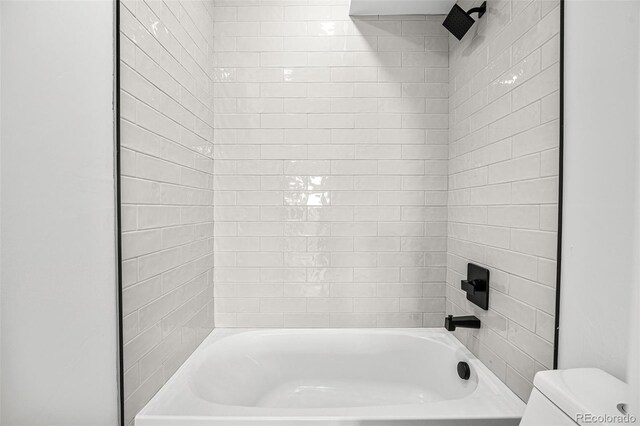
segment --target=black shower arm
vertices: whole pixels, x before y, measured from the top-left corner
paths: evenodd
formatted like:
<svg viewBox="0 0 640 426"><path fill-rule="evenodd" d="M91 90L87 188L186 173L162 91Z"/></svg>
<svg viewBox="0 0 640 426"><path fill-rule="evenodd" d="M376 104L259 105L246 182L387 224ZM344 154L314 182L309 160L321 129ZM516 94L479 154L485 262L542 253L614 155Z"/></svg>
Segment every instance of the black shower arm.
<svg viewBox="0 0 640 426"><path fill-rule="evenodd" d="M486 5L486 1L484 2L483 2L481 6L473 8L467 11L467 15L471 15L473 13L478 13L478 18L482 17L486 11L487 7Z"/></svg>

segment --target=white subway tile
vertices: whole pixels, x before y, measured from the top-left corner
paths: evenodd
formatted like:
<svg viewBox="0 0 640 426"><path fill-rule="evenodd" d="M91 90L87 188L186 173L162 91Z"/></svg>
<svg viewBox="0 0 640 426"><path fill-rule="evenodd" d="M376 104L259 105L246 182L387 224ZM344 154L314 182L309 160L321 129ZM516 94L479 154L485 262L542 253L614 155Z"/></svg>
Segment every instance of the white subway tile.
<svg viewBox="0 0 640 426"><path fill-rule="evenodd" d="M354 312L373 312L377 313L384 312L399 312L399 298L354 298L353 301Z"/></svg>
<svg viewBox="0 0 640 426"><path fill-rule="evenodd" d="M537 179L513 183L512 188L512 202L515 204L549 204L558 202L558 182L557 178L546 178L542 179Z"/></svg>
<svg viewBox="0 0 640 426"><path fill-rule="evenodd" d="M307 308L307 302L305 298L264 298L260 300L260 313L277 313L300 312L306 312Z"/></svg>
<svg viewBox="0 0 640 426"><path fill-rule="evenodd" d="M421 327L423 319L423 314L419 313L379 313L377 315L378 327L397 327L406 328Z"/></svg>
<svg viewBox="0 0 640 426"><path fill-rule="evenodd" d="M358 313L331 313L330 319L331 327L355 328L368 327L376 327L378 323L376 314Z"/></svg>
<svg viewBox="0 0 640 426"><path fill-rule="evenodd" d="M488 167L488 184L517 181L536 178L540 176L540 155L536 154L528 156L493 164Z"/></svg>
<svg viewBox="0 0 640 426"><path fill-rule="evenodd" d="M354 116L349 114L315 114L308 117L308 127L311 128L332 129L333 128L354 128Z"/></svg>
<svg viewBox="0 0 640 426"><path fill-rule="evenodd" d="M559 89L559 84L560 77L559 64L555 64L540 73L514 90L512 94L512 106L514 109L518 109L530 104L535 101L540 99L549 94L553 93Z"/></svg>
<svg viewBox="0 0 640 426"><path fill-rule="evenodd" d="M378 98L397 97L401 96L402 85L399 83L392 83L381 82L377 83L354 83L354 95L357 97L373 97Z"/></svg>
<svg viewBox="0 0 640 426"><path fill-rule="evenodd" d="M262 52L260 55L260 65L263 67L293 67L306 66L308 61L307 54L303 52Z"/></svg>
<svg viewBox="0 0 640 426"><path fill-rule="evenodd" d="M511 249L522 253L531 254L537 256L551 259L555 258L557 251L556 233L554 232L511 229Z"/></svg>
<svg viewBox="0 0 640 426"><path fill-rule="evenodd" d="M468 347L517 394L526 401L532 388L533 375L537 369L550 368L552 363L556 272L557 187L559 130L558 61L560 20L557 3L535 0L524 2L503 2L483 25L483 38L470 53L467 44L452 40L449 46L450 84L450 141L447 249L447 311L462 315L474 312L458 288L460 279L464 279L467 261L489 266L495 289L493 303L482 317L484 331L465 341ZM426 73L426 81L448 81L441 68L430 66ZM403 65L421 59L405 51ZM423 24L404 23L408 29Z"/></svg>
<svg viewBox="0 0 640 426"><path fill-rule="evenodd" d="M283 51L283 39L279 37L237 37L236 39L235 50L239 52L260 52Z"/></svg>
<svg viewBox="0 0 640 426"><path fill-rule="evenodd" d="M284 327L284 315L281 313L243 313L237 314L236 319L235 326L249 328L265 328Z"/></svg>
<svg viewBox="0 0 640 426"><path fill-rule="evenodd" d="M258 94L256 84L235 85L232 73L214 67L216 62L225 61L233 65L255 66L259 56L249 53L241 55L223 50L236 49L236 41L215 43L220 52L207 56L214 48L211 18L191 20L186 14L203 7L198 1L182 9L179 4L137 2L132 14L126 7L122 8L122 32L136 39L135 53L125 37L122 43L125 61L131 68L122 67L122 117L130 120L122 125L123 146L137 150L133 168L124 150L123 172L145 180L122 178L124 210L123 256L138 256L123 263L123 306L129 315L124 319L126 330L125 362L130 373L125 376L125 386L128 390L125 403L125 417L128 422L166 380L162 363L169 352L187 355L179 334L171 331L178 327L195 338L190 343L194 348L213 326L213 312L205 307L212 304L212 236L213 224L212 163L213 143L211 136L214 123L213 108L219 111L214 125L222 127L234 126L251 127L259 124L247 109L247 116L237 115L236 99ZM217 34L257 35L259 24L220 23ZM214 79L219 77L218 103L210 97ZM268 47L268 40L256 40L258 49ZM132 25L135 21L154 24L141 31L143 24ZM133 101L132 94L145 102Z"/></svg>
<svg viewBox="0 0 640 426"><path fill-rule="evenodd" d="M370 160L331 160L331 173L339 175L356 175L375 174L377 173L378 165L376 161Z"/></svg>
<svg viewBox="0 0 640 426"><path fill-rule="evenodd" d="M335 297L327 298L318 297L314 298L308 299L307 304L307 308L308 312L353 312L353 300L349 298L341 298Z"/></svg>
<svg viewBox="0 0 640 426"><path fill-rule="evenodd" d="M304 99L286 99L284 103L284 108L285 112L292 113L327 113L331 112L331 108L329 99L318 99L306 98Z"/></svg>
<svg viewBox="0 0 640 426"><path fill-rule="evenodd" d="M306 22L263 22L259 23L260 29L259 31L261 36L303 36L307 35L308 28Z"/></svg>

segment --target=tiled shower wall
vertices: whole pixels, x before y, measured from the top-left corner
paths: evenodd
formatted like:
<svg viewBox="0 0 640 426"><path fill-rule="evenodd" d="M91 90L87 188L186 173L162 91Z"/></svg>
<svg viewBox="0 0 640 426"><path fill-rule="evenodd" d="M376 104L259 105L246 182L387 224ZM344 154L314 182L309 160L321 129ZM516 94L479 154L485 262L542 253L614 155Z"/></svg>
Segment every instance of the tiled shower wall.
<svg viewBox="0 0 640 426"><path fill-rule="evenodd" d="M213 327L213 291L217 327L441 327L445 310L456 314L475 313L484 321L482 330L455 332L505 383L526 400L534 373L552 364L557 190L559 8L556 0L497 0L462 42L449 38L441 26L442 17L421 16L349 18L347 0L224 0L208 1L146 1L122 2L121 26L123 254L126 421L143 406ZM490 267L492 274L491 310L484 312L467 303L459 287L469 261ZM467 9L474 2L460 2Z"/></svg>
<svg viewBox="0 0 640 426"><path fill-rule="evenodd" d="M499 377L524 400L529 399L534 373L539 370L552 368L553 356L556 268L556 239L558 206L559 82L559 37L560 21L559 0L498 0L489 3L489 11L461 42L450 39L450 132L447 312L457 314L473 313L483 320L483 329L471 332L460 330L455 333ZM460 288L460 280L466 276L467 261L484 265L491 270L490 310L484 311L467 302ZM478 1L460 3L465 8L480 5Z"/></svg>
<svg viewBox="0 0 640 426"><path fill-rule="evenodd" d="M214 57L215 69L215 318L217 327L409 327L441 326L445 307L448 132L448 38L439 18L421 16L349 18L347 1L276 0L265 2L241 0L216 0Z"/></svg>
<svg viewBox="0 0 640 426"><path fill-rule="evenodd" d="M213 329L213 233L212 86L210 56L213 33L212 3L203 1L136 1L121 2L121 153L123 286L125 397L125 415L127 424L192 352L197 345Z"/></svg>

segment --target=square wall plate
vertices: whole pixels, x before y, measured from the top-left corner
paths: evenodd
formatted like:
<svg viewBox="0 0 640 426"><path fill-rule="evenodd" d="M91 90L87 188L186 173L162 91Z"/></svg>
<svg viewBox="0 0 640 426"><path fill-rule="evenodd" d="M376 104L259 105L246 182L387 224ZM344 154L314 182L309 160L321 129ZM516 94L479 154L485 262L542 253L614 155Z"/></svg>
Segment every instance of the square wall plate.
<svg viewBox="0 0 640 426"><path fill-rule="evenodd" d="M467 280L470 281L480 280L485 282L485 291L477 291L473 294L467 292L466 299L483 309L488 311L489 303L490 273L488 269L479 266L468 262L467 273Z"/></svg>

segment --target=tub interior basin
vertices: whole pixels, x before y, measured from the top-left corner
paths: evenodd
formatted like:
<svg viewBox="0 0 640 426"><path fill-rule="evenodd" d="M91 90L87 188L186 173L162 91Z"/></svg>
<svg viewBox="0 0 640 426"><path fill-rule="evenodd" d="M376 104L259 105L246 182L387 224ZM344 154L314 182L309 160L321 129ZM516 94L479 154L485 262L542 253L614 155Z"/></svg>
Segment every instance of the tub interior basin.
<svg viewBox="0 0 640 426"><path fill-rule="evenodd" d="M335 333L309 330L302 332L288 331L265 333L244 333L228 337L203 351L196 359L195 374L191 375L190 388L201 398L216 404L231 406L283 408L336 408L422 404L463 398L473 392L478 384L478 377L473 368L469 381L459 378L456 370L457 364L464 356L451 346L433 339L407 335L372 333Z"/></svg>

